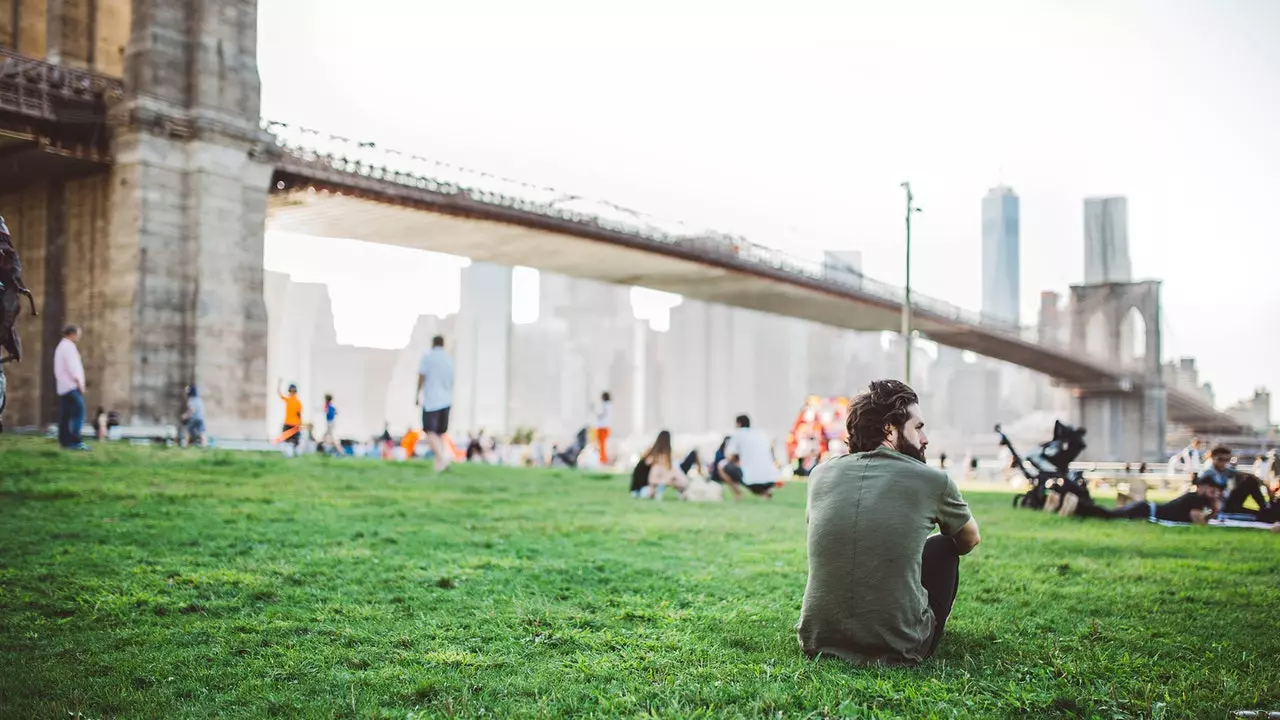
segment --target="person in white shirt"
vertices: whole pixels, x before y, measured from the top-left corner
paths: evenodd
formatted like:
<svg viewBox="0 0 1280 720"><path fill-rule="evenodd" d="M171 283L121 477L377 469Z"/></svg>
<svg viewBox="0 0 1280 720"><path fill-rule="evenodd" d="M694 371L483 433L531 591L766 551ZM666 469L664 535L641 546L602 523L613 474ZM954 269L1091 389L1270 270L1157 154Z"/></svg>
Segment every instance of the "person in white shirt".
<svg viewBox="0 0 1280 720"><path fill-rule="evenodd" d="M431 350L423 355L419 365L416 401L422 412L422 428L426 436L426 441L435 456L434 465L436 472L441 472L449 466L452 460L443 437L448 429L454 379L454 365L444 349L444 338L438 335L433 338Z"/></svg>
<svg viewBox="0 0 1280 720"><path fill-rule="evenodd" d="M59 418L58 427L60 444L63 448L85 451L91 449L83 442L81 434L86 412L84 397L85 387L85 374L80 354L76 345L81 335L81 327L71 323L63 328L63 338L54 350L53 367L56 392L59 398Z"/></svg>
<svg viewBox="0 0 1280 720"><path fill-rule="evenodd" d="M1168 473L1171 475L1188 474L1186 473L1199 474L1203 468L1204 464L1200 449L1202 443L1198 437L1193 437L1191 443L1181 451L1170 459L1168 465Z"/></svg>
<svg viewBox="0 0 1280 720"><path fill-rule="evenodd" d="M743 485L754 494L770 499L779 474L779 470L769 438L761 430L751 427L749 416L740 414L736 419L737 429L730 435L725 447L726 460L717 466L716 479L728 485L734 494L735 500L741 500Z"/></svg>
<svg viewBox="0 0 1280 720"><path fill-rule="evenodd" d="M606 467L608 463L607 445L610 433L611 421L611 410L612 406L610 392L602 392L600 409L596 419L596 436L601 467Z"/></svg>

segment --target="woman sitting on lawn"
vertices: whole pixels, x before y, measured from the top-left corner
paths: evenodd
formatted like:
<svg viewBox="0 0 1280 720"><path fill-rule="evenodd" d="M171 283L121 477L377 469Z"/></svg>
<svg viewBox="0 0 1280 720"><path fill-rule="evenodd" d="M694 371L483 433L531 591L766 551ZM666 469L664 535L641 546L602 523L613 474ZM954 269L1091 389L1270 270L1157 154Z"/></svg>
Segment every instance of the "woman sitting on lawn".
<svg viewBox="0 0 1280 720"><path fill-rule="evenodd" d="M672 445L669 431L663 430L658 435L652 447L643 455L633 473L632 494L639 497L660 497L668 484L680 491L684 491L689 481L682 469L674 465L672 458Z"/></svg>

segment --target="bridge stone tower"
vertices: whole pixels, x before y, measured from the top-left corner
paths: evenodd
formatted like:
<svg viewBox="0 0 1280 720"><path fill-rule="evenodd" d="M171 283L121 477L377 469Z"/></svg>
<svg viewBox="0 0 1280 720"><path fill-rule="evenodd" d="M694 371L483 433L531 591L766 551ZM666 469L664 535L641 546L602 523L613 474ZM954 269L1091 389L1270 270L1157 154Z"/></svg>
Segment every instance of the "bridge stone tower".
<svg viewBox="0 0 1280 720"><path fill-rule="evenodd" d="M8 90L25 77L33 104L14 103L13 92L0 100L0 213L6 217L23 260L27 283L38 296L42 318L23 319L24 362L8 366L10 402L6 414L11 426L50 424L58 414L50 358L64 322L80 323L86 330L80 346L86 370L90 413L97 406L119 410L129 424L174 423L183 409L182 387L193 380L202 387L210 432L224 437L263 436L267 322L262 293L262 250L267 194L273 168L271 139L258 129L260 88L256 60L257 0L0 0L0 45Z"/></svg>
<svg viewBox="0 0 1280 720"><path fill-rule="evenodd" d="M272 173L270 138L259 128L260 84L256 60L257 0L133 0L131 31L124 58L124 98L112 111L114 165L110 175L104 306L100 326L88 329L103 336L103 375L99 392L106 406L122 409L128 423L172 422L183 407L182 387L193 380L201 387L210 433L231 437L262 436L267 337L262 260L267 193Z"/></svg>
<svg viewBox="0 0 1280 720"><path fill-rule="evenodd" d="M1165 458L1166 400L1161 370L1160 285L1158 281L1107 283L1072 287L1071 320L1071 346L1126 370L1126 376L1116 385L1075 388L1074 421L1088 429L1085 459L1103 461L1157 461Z"/></svg>

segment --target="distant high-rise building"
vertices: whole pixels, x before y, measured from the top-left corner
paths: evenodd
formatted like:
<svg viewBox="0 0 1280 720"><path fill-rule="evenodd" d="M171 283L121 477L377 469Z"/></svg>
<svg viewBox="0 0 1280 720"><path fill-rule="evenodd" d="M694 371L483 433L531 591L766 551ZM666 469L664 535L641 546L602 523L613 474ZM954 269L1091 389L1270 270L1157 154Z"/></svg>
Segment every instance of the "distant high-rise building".
<svg viewBox="0 0 1280 720"><path fill-rule="evenodd" d="M1038 322L1038 339L1041 344L1048 345L1056 345L1061 344L1063 332L1061 324L1062 320L1061 297L1057 292L1045 290L1041 292L1041 297Z"/></svg>
<svg viewBox="0 0 1280 720"><path fill-rule="evenodd" d="M1123 197L1085 198L1084 230L1085 234L1085 284L1096 284L1132 281L1132 274L1127 229L1127 199Z"/></svg>
<svg viewBox="0 0 1280 720"><path fill-rule="evenodd" d="M1264 432L1271 426L1270 418L1271 414L1271 394L1264 388L1257 388L1252 397L1240 401L1227 409L1227 413L1247 427L1255 431Z"/></svg>
<svg viewBox="0 0 1280 720"><path fill-rule="evenodd" d="M982 202L983 261L982 284L982 310L985 315L1018 324L1020 312L1019 198L1011 188L1000 186L990 190Z"/></svg>

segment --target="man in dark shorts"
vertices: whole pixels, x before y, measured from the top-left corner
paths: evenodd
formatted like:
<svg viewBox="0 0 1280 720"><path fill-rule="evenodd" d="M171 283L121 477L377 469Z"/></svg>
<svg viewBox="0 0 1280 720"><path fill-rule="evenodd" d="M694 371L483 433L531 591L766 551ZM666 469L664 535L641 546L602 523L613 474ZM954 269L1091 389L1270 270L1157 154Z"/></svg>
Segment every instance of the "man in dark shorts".
<svg viewBox="0 0 1280 720"><path fill-rule="evenodd" d="M924 464L924 453L928 443L916 393L900 381L882 380L871 383L868 391L855 398L849 409L847 424L851 454L831 459L813 471L808 482L808 534L809 574L797 631L802 649L810 658L827 654L858 664L915 665L932 655L938 646L958 589L959 557L971 551L980 541L978 527L951 477ZM936 525L942 534L928 537Z"/></svg>
<svg viewBox="0 0 1280 720"><path fill-rule="evenodd" d="M449 467L451 459L443 437L448 429L454 377L454 369L452 361L444 350L444 338L438 335L433 338L431 350L424 354L419 364L416 400L422 411L422 425L426 440L434 455L434 468L438 473Z"/></svg>

